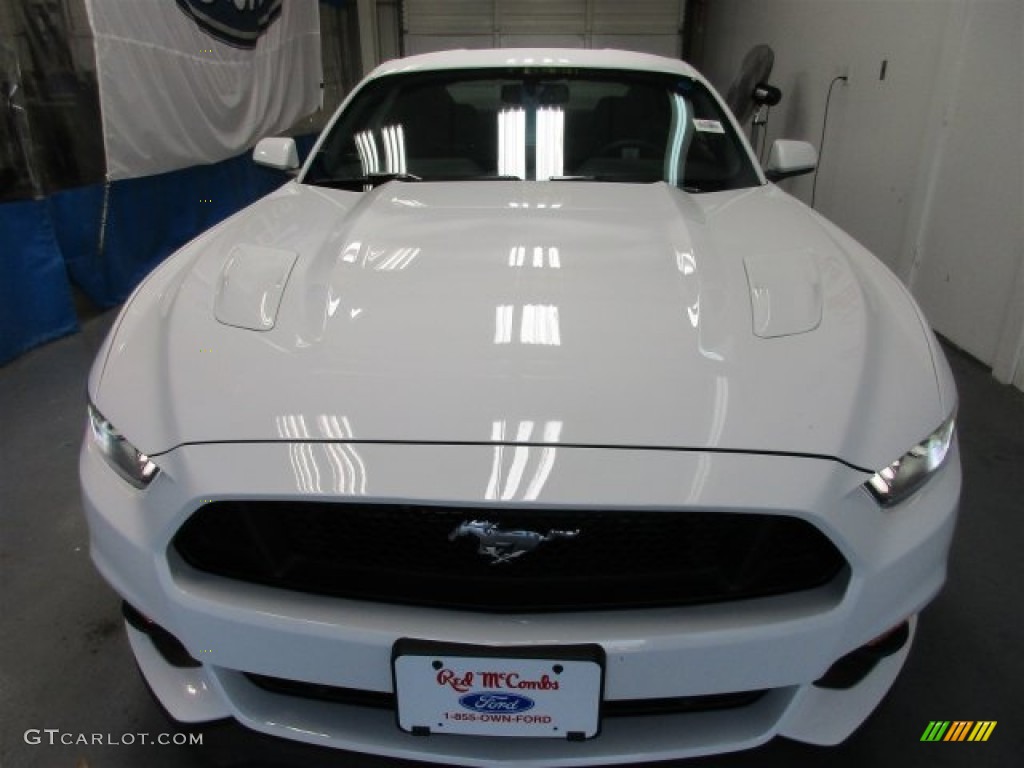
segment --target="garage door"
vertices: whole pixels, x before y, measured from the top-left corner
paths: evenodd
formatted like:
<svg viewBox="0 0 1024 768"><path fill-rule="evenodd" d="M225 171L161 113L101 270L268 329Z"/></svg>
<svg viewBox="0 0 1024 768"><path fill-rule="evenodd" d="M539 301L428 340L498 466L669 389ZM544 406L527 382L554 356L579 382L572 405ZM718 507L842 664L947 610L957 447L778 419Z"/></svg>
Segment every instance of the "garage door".
<svg viewBox="0 0 1024 768"><path fill-rule="evenodd" d="M685 0L525 0L405 0L403 4L404 16L404 50L407 55L454 48L533 47L618 48L678 57L680 52L681 29Z"/></svg>

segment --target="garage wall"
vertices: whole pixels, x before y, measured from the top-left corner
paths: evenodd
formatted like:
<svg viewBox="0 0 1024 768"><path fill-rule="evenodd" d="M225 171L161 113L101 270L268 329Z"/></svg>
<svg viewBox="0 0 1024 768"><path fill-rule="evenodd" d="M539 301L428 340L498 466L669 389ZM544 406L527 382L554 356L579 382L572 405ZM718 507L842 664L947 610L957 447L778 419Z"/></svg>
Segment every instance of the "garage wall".
<svg viewBox="0 0 1024 768"><path fill-rule="evenodd" d="M405 53L412 54L454 48L527 47L620 48L678 57L684 0L575 0L403 0Z"/></svg>
<svg viewBox="0 0 1024 768"><path fill-rule="evenodd" d="M921 215L912 218L903 257L913 289L939 331L992 366L997 376L1024 389L1024 167L1024 3L975 0L952 16L947 41L952 72L944 73L946 98L935 99L926 152L933 160L917 190L923 199Z"/></svg>
<svg viewBox="0 0 1024 768"><path fill-rule="evenodd" d="M771 112L767 138L801 138L819 144L828 83L838 74L848 75L850 81L834 86L815 206L871 249L908 283L937 331L995 369L996 376L1024 388L1024 237L1020 221L1024 203L1024 113L1021 80L1024 64L1022 4L1019 0L715 0L703 4L705 33L700 61L695 62L722 91L727 89L746 51L757 43L769 43L777 55L771 81L783 89L784 102ZM782 183L791 192L809 203L813 179L806 177Z"/></svg>

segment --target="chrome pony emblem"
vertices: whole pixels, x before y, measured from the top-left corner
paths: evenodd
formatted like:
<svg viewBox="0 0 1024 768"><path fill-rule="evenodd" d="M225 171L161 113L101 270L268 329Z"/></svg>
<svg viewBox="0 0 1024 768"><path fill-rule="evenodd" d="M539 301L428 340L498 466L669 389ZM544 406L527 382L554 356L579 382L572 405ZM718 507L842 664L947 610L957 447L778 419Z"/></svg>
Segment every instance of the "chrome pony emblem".
<svg viewBox="0 0 1024 768"><path fill-rule="evenodd" d="M491 557L491 565L508 562L534 550L543 543L562 538L574 538L579 534L579 530L568 531L564 530L550 530L547 534L526 530L504 531L496 524L483 520L473 520L460 523L449 535L449 541L453 541L460 537L468 535L476 537L479 545L476 553Z"/></svg>

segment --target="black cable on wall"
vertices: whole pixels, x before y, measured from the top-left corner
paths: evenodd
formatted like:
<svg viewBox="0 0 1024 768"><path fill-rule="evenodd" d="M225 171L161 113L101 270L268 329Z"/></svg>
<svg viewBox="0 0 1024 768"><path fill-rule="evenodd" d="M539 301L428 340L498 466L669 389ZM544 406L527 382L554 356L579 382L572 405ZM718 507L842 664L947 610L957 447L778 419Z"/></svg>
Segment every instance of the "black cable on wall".
<svg viewBox="0 0 1024 768"><path fill-rule="evenodd" d="M818 161L815 168L812 187L811 208L815 208L816 190L818 175L824 156L824 146L830 103L834 85L839 81L848 82L848 77L844 75L838 75L832 79L828 89L818 151Z"/></svg>

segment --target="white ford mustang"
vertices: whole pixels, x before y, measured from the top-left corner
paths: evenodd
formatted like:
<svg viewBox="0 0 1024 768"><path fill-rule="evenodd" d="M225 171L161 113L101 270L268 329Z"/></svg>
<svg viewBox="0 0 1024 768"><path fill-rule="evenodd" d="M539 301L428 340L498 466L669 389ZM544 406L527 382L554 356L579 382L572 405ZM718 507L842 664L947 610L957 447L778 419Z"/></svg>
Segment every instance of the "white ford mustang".
<svg viewBox="0 0 1024 768"><path fill-rule="evenodd" d="M917 615L942 586L961 484L953 417L957 399L948 366L919 309L898 280L850 237L766 180L811 170L814 150L801 142L777 142L764 172L722 101L699 74L680 61L612 51L502 50L425 55L381 65L348 98L293 181L191 242L154 271L127 303L93 367L81 471L94 563L122 597L130 642L146 680L168 713L184 723L233 718L258 731L325 746L453 764L587 765L682 757L751 747L778 735L824 745L843 741L878 704L906 659ZM256 147L257 161L289 170L298 165L291 139L268 139Z"/></svg>

